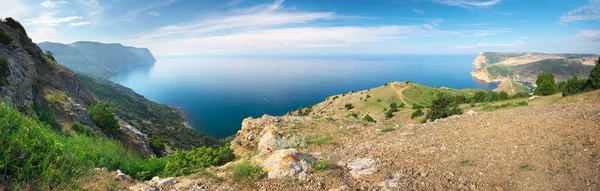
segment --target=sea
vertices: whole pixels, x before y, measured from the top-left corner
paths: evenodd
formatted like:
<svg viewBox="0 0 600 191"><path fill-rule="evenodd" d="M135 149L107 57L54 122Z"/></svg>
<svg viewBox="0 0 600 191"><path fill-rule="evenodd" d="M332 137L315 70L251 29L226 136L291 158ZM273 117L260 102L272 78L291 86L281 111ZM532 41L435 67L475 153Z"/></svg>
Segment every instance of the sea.
<svg viewBox="0 0 600 191"><path fill-rule="evenodd" d="M322 56L179 56L159 57L154 65L135 68L121 72L111 80L132 89L150 100L181 109L190 123L190 127L214 137L221 138L235 134L241 127L242 119L249 117L259 117L265 114L274 115L283 115L289 111L319 103L331 95L372 88L394 81L409 81L430 86L440 86L460 89L464 88L495 89L499 84L481 82L469 76L474 67L471 63L478 55L432 55Z"/></svg>

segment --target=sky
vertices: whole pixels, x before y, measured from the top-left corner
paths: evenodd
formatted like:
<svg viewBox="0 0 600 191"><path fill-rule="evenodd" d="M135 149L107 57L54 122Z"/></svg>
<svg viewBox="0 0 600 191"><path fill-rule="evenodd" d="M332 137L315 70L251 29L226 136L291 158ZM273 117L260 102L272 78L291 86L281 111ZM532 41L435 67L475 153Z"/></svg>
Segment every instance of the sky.
<svg viewBox="0 0 600 191"><path fill-rule="evenodd" d="M79 0L0 0L0 17L14 17L23 24L34 42L49 42L71 43L77 41L93 41L149 48L153 54L158 56L179 55L360 55L421 54L474 54L485 51L567 53L600 53L600 0L284 0Z"/></svg>

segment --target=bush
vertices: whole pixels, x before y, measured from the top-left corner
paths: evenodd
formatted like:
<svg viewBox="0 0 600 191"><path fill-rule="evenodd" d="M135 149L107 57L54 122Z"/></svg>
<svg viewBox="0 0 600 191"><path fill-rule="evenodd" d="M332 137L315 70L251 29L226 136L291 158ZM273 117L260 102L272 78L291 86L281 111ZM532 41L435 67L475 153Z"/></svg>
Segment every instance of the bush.
<svg viewBox="0 0 600 191"><path fill-rule="evenodd" d="M62 92L55 94L50 93L52 92L47 92L47 93L45 97L46 101L53 107L57 109L63 106L64 105L64 101L66 101L68 97L67 96L64 92Z"/></svg>
<svg viewBox="0 0 600 191"><path fill-rule="evenodd" d="M347 104L346 103L344 107L348 110L350 110L354 108L354 106L352 104L348 103Z"/></svg>
<svg viewBox="0 0 600 191"><path fill-rule="evenodd" d="M522 93L518 93L512 96L512 99L521 98L525 98L529 97L529 93L521 92Z"/></svg>
<svg viewBox="0 0 600 191"><path fill-rule="evenodd" d="M509 98L509 96L507 92L503 91L502 90L499 94L498 99L500 101L508 100Z"/></svg>
<svg viewBox="0 0 600 191"><path fill-rule="evenodd" d="M497 92L493 92L493 91L489 93L488 96L488 100L486 101L491 102L495 102L499 101L499 93Z"/></svg>
<svg viewBox="0 0 600 191"><path fill-rule="evenodd" d="M376 123L377 121L373 119L370 115L368 115L368 114L364 116L362 120L368 122Z"/></svg>
<svg viewBox="0 0 600 191"><path fill-rule="evenodd" d="M39 121L44 123L50 125L52 129L58 132L61 132L63 128L61 124L59 124L54 115L50 110L50 109L47 105L34 102L32 106L32 110L36 113L37 116Z"/></svg>
<svg viewBox="0 0 600 191"><path fill-rule="evenodd" d="M420 109L417 110L411 114L411 119L412 119L423 116L424 114L424 112Z"/></svg>
<svg viewBox="0 0 600 191"><path fill-rule="evenodd" d="M215 166L222 165L228 162L233 161L235 157L232 150L227 145L218 149L214 149L209 147L202 147L187 151L177 151L171 156L166 159L166 164L164 168L163 175L170 176L176 176L185 175L197 172L200 170L210 166Z"/></svg>
<svg viewBox="0 0 600 191"><path fill-rule="evenodd" d="M117 135L119 128L118 122L114 114L116 110L111 108L106 102L102 101L99 101L95 104L91 105L88 111L88 113L92 119L106 134L111 135Z"/></svg>
<svg viewBox="0 0 600 191"><path fill-rule="evenodd" d="M152 148L155 155L159 157L163 157L163 153L166 151L165 144L167 144L167 142L164 138L164 137L157 135L151 135L149 139L149 143L151 148Z"/></svg>
<svg viewBox="0 0 600 191"><path fill-rule="evenodd" d="M485 92L481 91L477 91L479 92L476 92L473 98L473 102L478 103L480 103L485 102L487 97Z"/></svg>
<svg viewBox="0 0 600 191"><path fill-rule="evenodd" d="M385 118L388 119L392 118L394 115L393 114L393 110L388 110L385 114ZM397 112L397 109L396 110Z"/></svg>
<svg viewBox="0 0 600 191"><path fill-rule="evenodd" d="M262 178L263 174L264 174L262 170L259 165L254 165L250 162L248 161L244 161L237 165L232 168L232 175L236 181L243 180L257 180L261 178Z"/></svg>
<svg viewBox="0 0 600 191"><path fill-rule="evenodd" d="M52 52L47 50L48 51L45 51L44 55L53 62L56 63L56 61L54 57Z"/></svg>
<svg viewBox="0 0 600 191"><path fill-rule="evenodd" d="M9 34L4 31L0 31L0 44L7 45L9 45L13 40Z"/></svg>
<svg viewBox="0 0 600 191"><path fill-rule="evenodd" d="M565 86L560 88L563 93L563 96L573 95L576 94L586 91L586 84L587 80L585 79L580 79L576 77L578 76L574 76L570 78L561 86Z"/></svg>
<svg viewBox="0 0 600 191"><path fill-rule="evenodd" d="M534 94L542 96L552 95L558 91L554 78L555 79L553 74L547 72L543 72L543 73L539 75L536 81L537 88L536 89L535 87Z"/></svg>
<svg viewBox="0 0 600 191"><path fill-rule="evenodd" d="M596 63L595 67L592 69L590 73L588 82L592 89L600 89L600 57L599 59Z"/></svg>
<svg viewBox="0 0 600 191"><path fill-rule="evenodd" d="M424 109L424 107L415 103L413 103L412 108L413 109Z"/></svg>
<svg viewBox="0 0 600 191"><path fill-rule="evenodd" d="M72 128L73 130L79 134L86 136L93 136L95 135L93 129L90 127L82 124L76 121L76 122L73 123Z"/></svg>
<svg viewBox="0 0 600 191"><path fill-rule="evenodd" d="M27 34L24 28L19 22L14 19L10 17L6 17L3 22L12 28L16 30L19 35L22 35L27 36Z"/></svg>
<svg viewBox="0 0 600 191"><path fill-rule="evenodd" d="M350 118L354 118L358 119L358 115L356 113L352 112L346 115L346 117Z"/></svg>
<svg viewBox="0 0 600 191"><path fill-rule="evenodd" d="M427 113L426 118L432 120L432 121L437 119L444 118L454 115L458 114L462 114L462 111L458 106L454 97L446 94L441 93L437 95L437 97L431 103L430 109Z"/></svg>

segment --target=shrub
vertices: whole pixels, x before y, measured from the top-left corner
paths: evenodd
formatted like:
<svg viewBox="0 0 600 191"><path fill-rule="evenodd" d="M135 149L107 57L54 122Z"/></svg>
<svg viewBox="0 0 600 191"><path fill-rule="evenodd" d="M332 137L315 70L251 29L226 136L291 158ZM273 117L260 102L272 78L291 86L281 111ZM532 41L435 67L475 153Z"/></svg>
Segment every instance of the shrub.
<svg viewBox="0 0 600 191"><path fill-rule="evenodd" d="M436 119L445 118L454 115L458 114L462 114L462 110L459 108L457 103L456 102L454 97L441 93L437 95L437 97L433 100L432 100L430 108L426 116L427 119L436 120Z"/></svg>
<svg viewBox="0 0 600 191"><path fill-rule="evenodd" d="M385 127L378 130L383 133L391 132L397 130L393 127Z"/></svg>
<svg viewBox="0 0 600 191"><path fill-rule="evenodd" d="M281 149L298 148L302 148L304 149L308 147L308 146L305 140L302 138L295 136L292 137L288 139L279 139L279 141L280 142L276 143L276 149Z"/></svg>
<svg viewBox="0 0 600 191"><path fill-rule="evenodd" d="M493 91L489 93L488 96L488 100L486 101L491 102L495 102L499 101L499 93L497 92L493 92Z"/></svg>
<svg viewBox="0 0 600 191"><path fill-rule="evenodd" d="M45 54L45 56L53 62L56 63L56 61L54 57L52 52L47 50L46 50L44 54Z"/></svg>
<svg viewBox="0 0 600 191"><path fill-rule="evenodd" d="M475 93L473 99L474 102L477 103L485 102L486 101L486 97L487 97L485 92L481 91L479 91Z"/></svg>
<svg viewBox="0 0 600 191"><path fill-rule="evenodd" d="M86 136L93 136L95 135L93 129L90 127L82 124L76 121L76 122L73 123L72 128L73 130L79 134Z"/></svg>
<svg viewBox="0 0 600 191"><path fill-rule="evenodd" d="M333 166L331 162L327 160L322 160L324 161L318 161L311 163L311 167L315 170L320 171L328 169L332 167Z"/></svg>
<svg viewBox="0 0 600 191"><path fill-rule="evenodd" d="M67 96L64 92L62 92L55 94L50 93L52 92L47 92L47 94L45 97L46 100L52 107L57 108L61 107L64 105L64 101L66 101L68 97Z"/></svg>
<svg viewBox="0 0 600 191"><path fill-rule="evenodd" d="M413 103L412 108L413 109L424 109L424 107L415 103Z"/></svg>
<svg viewBox="0 0 600 191"><path fill-rule="evenodd" d="M19 35L22 35L27 36L27 34L24 28L19 22L14 19L10 17L6 17L3 22L12 28L16 30Z"/></svg>
<svg viewBox="0 0 600 191"><path fill-rule="evenodd" d="M522 93L518 93L512 96L512 99L521 98L525 98L529 97L529 93L521 92Z"/></svg>
<svg viewBox="0 0 600 191"><path fill-rule="evenodd" d="M354 118L358 119L358 115L356 113L352 112L351 112L345 116L349 118Z"/></svg>
<svg viewBox="0 0 600 191"><path fill-rule="evenodd" d="M157 135L151 135L149 139L149 143L151 148L153 149L155 155L161 157L163 157L163 154L166 150L165 145L167 142L164 137Z"/></svg>
<svg viewBox="0 0 600 191"><path fill-rule="evenodd" d="M596 63L595 67L592 69L590 73L588 82L592 89L600 89L600 57L599 59Z"/></svg>
<svg viewBox="0 0 600 191"><path fill-rule="evenodd" d="M218 149L214 149L210 147L202 147L187 151L177 151L171 156L166 159L166 164L164 168L163 175L170 176L176 176L185 175L197 172L200 170L210 166L215 166L222 165L228 162L233 161L235 157L232 150L227 145Z"/></svg>
<svg viewBox="0 0 600 191"><path fill-rule="evenodd" d="M421 109L417 109L416 111L411 114L411 119L412 119L423 116L424 114L424 113Z"/></svg>
<svg viewBox="0 0 600 191"><path fill-rule="evenodd" d="M0 44L7 45L9 45L13 40L9 34L4 31L0 31Z"/></svg>
<svg viewBox="0 0 600 191"><path fill-rule="evenodd" d="M263 172L259 165L254 165L250 162L248 161L244 161L237 165L232 168L232 175L236 181L243 180L256 180L262 178L263 174Z"/></svg>
<svg viewBox="0 0 600 191"><path fill-rule="evenodd" d="M574 76L570 78L569 78L563 86L565 87L561 87L561 91L563 92L563 96L565 96L577 94L585 91L586 81L588 80L584 79L580 79L576 77L578 76Z"/></svg>
<svg viewBox="0 0 600 191"><path fill-rule="evenodd" d="M354 108L354 106L352 104L348 103L347 104L346 103L344 107L348 110L350 110Z"/></svg>
<svg viewBox="0 0 600 191"><path fill-rule="evenodd" d="M558 91L554 78L555 79L553 74L547 72L543 72L543 73L539 75L536 81L537 88L536 89L535 87L534 94L542 96L552 95Z"/></svg>
<svg viewBox="0 0 600 191"><path fill-rule="evenodd" d="M368 98L372 98L371 97L368 93L366 97L368 100Z"/></svg>
<svg viewBox="0 0 600 191"><path fill-rule="evenodd" d="M32 106L32 110L36 113L37 116L39 121L44 123L50 125L53 130L60 132L63 128L61 124L59 124L54 115L50 110L50 109L47 105L34 102Z"/></svg>
<svg viewBox="0 0 600 191"><path fill-rule="evenodd" d="M368 122L376 123L377 121L373 119L370 115L368 115L368 114L364 116L362 120Z"/></svg>
<svg viewBox="0 0 600 191"><path fill-rule="evenodd" d="M385 114L385 118L388 119L392 118L394 115L393 114L393 110L388 110Z"/></svg>
<svg viewBox="0 0 600 191"><path fill-rule="evenodd" d="M118 122L114 115L116 111L116 110L110 107L106 102L102 101L99 101L95 104L91 105L88 111L88 113L92 119L106 134L111 135L117 135L119 128Z"/></svg>
<svg viewBox="0 0 600 191"><path fill-rule="evenodd" d="M498 100L501 101L507 100L509 97L508 93L504 91L501 91L498 96Z"/></svg>

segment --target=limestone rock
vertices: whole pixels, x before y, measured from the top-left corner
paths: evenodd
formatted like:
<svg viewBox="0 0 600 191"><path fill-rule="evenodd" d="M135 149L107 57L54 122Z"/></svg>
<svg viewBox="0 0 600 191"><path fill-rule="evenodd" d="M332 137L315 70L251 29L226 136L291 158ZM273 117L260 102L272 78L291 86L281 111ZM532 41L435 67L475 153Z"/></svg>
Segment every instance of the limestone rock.
<svg viewBox="0 0 600 191"><path fill-rule="evenodd" d="M298 175L300 177L306 177L307 170L311 169L311 164L315 158L309 154L297 151L296 149L286 149L284 150L279 150L275 151L272 155L262 162L261 167L263 171L267 173L268 178L280 178L293 177Z"/></svg>
<svg viewBox="0 0 600 191"><path fill-rule="evenodd" d="M359 158L352 161L347 164L347 167L351 169L350 173L354 178L359 177L363 175L368 175L372 174L377 170L379 166L378 167L377 161L371 158Z"/></svg>
<svg viewBox="0 0 600 191"><path fill-rule="evenodd" d="M144 134L131 125L120 119L118 123L124 135L121 141L124 145L128 145L133 150L142 156L148 158L155 157L155 155L151 147L150 148L149 140L148 136Z"/></svg>

